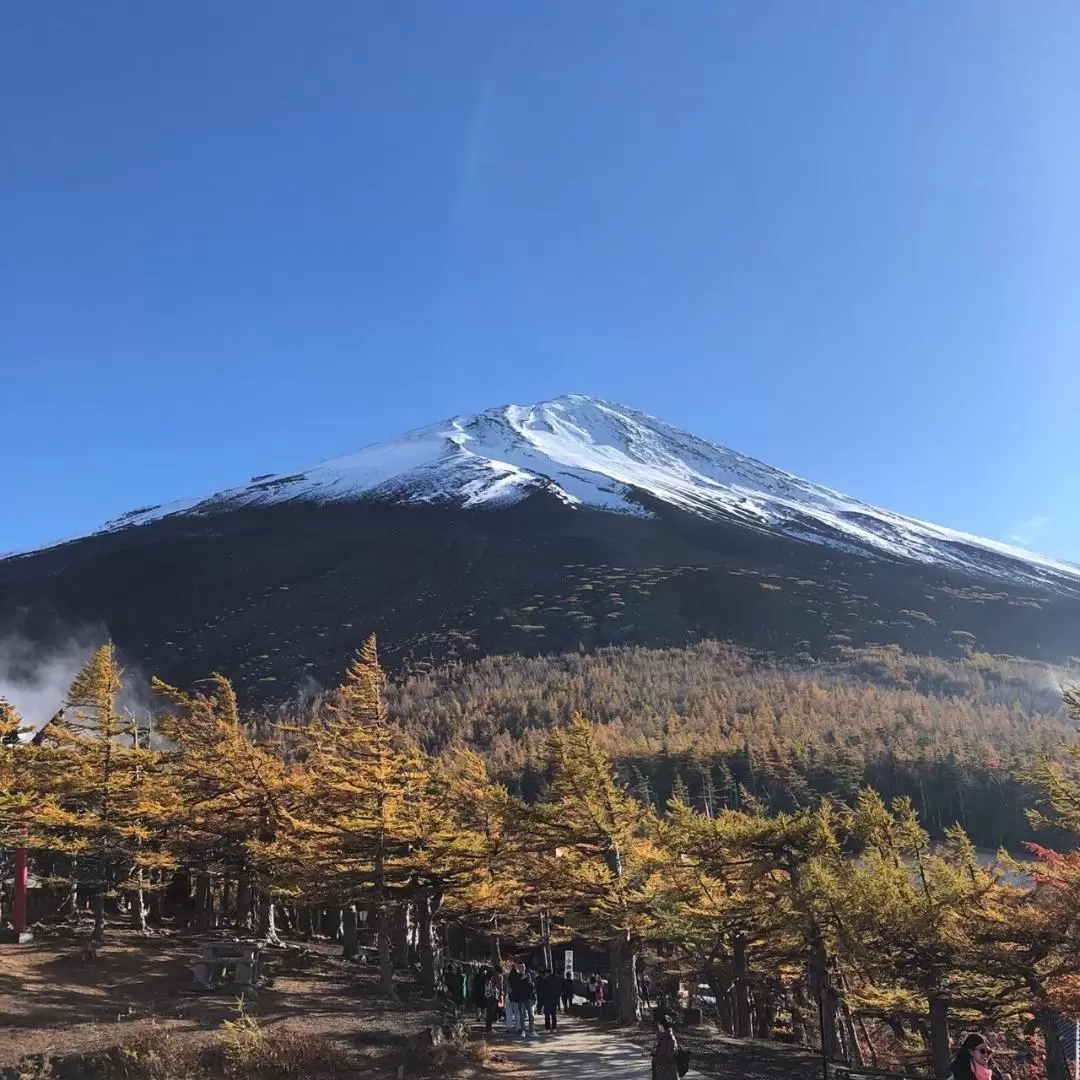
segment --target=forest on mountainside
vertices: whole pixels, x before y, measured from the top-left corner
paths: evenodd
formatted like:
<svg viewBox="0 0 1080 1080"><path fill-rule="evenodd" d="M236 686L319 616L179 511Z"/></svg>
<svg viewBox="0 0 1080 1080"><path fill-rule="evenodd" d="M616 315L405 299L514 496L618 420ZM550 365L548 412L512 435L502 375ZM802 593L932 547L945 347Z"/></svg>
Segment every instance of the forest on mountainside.
<svg viewBox="0 0 1080 1080"><path fill-rule="evenodd" d="M464 745L485 754L495 775L528 798L536 798L544 785L543 764L548 731L577 711L595 723L598 743L616 762L621 775L645 801L662 808L673 793L684 793L695 806L738 808L747 794L780 811L809 805L817 795L831 794L848 803L869 783L887 799L908 795L931 833L939 837L954 823L962 824L979 847L1016 849L1034 836L1023 812L1031 796L1015 775L1043 754L1057 755L1075 731L1061 705L1061 687L1080 678L1080 668L1062 669L1031 661L974 652L954 660L908 654L894 646L860 649L837 645L831 662L798 664L722 642L708 641L677 649L625 647L544 657L497 656L420 671L387 687L388 712L430 753Z"/></svg>
<svg viewBox="0 0 1080 1080"><path fill-rule="evenodd" d="M228 679L216 675L196 694L155 682L160 708L138 717L121 707L122 675L110 643L98 650L71 685L65 712L28 743L15 710L0 701L0 846L25 848L52 920L69 920L98 942L121 916L139 931L163 925L230 929L270 940L328 924L349 960L360 956L362 926L373 926L369 941L384 992L392 998L400 971L436 995L442 956L468 938L496 960L526 952L549 964L552 944L584 939L606 954L619 1018L634 1024L642 1013L637 973L642 963L662 980L706 981L713 989L716 1022L727 1032L820 1045L826 1056L858 1065L915 1065L945 1076L952 1037L976 1025L986 1030L1017 1080L1066 1080L1066 1063L1056 1021L1080 1012L1080 854L1032 844L1028 860L981 860L964 829L951 825L935 845L908 798L887 799L863 785L849 802L811 793L792 810L775 809L742 787L710 803L679 787L661 808L643 784L627 785L606 749L616 730L573 713L542 734L543 748L527 760L543 783L535 799L520 798L498 781L481 755L459 744L425 753L401 722L407 687L389 688L372 637L353 658L338 689L311 703L303 724L246 715ZM943 670L898 656L848 656L818 685L715 645L711 653L747 667L748 687L793 686L791 702L815 701L828 713L829 689L855 691L851 671L880 661L901 681L940 680ZM1055 826L1074 843L1080 835L1080 748L1027 763L1032 826ZM1019 670L975 657L965 674L990 702ZM1066 715L1080 722L1080 692L1065 692ZM923 689L870 690L938 700ZM1063 722L1047 712L1043 738Z"/></svg>

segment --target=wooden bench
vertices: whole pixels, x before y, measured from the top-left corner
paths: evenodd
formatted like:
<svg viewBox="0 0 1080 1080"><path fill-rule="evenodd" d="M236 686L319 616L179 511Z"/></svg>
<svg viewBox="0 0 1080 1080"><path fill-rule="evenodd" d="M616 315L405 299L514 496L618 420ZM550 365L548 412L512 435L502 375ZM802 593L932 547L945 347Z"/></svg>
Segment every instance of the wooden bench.
<svg viewBox="0 0 1080 1080"><path fill-rule="evenodd" d="M194 982L201 988L210 989L221 985L254 986L260 974L261 948L257 942L207 942L202 945L200 956L190 965L193 972ZM231 969L234 976L230 982L223 978Z"/></svg>

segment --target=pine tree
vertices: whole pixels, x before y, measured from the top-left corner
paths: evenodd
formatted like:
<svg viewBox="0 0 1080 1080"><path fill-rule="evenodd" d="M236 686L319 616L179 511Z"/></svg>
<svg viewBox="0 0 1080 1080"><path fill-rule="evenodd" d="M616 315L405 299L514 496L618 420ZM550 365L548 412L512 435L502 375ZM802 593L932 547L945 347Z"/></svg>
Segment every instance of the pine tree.
<svg viewBox="0 0 1080 1080"><path fill-rule="evenodd" d="M524 861L527 809L501 785L491 782L484 759L470 751L457 751L429 764L428 781L424 797L415 803L419 818L419 837L409 861L417 885L422 977L426 990L435 992L435 960L431 923L436 914L487 936L493 943L493 960L501 961L496 942L500 932L523 933L522 916L526 890L519 870Z"/></svg>
<svg viewBox="0 0 1080 1080"><path fill-rule="evenodd" d="M169 776L177 795L177 812L173 834L177 858L185 873L195 875L195 921L204 929L211 925L213 879L221 881L222 908L235 881L236 926L271 940L277 937L274 912L275 880L285 877L276 860L275 841L286 823L287 768L281 756L255 739L242 722L235 690L225 676L214 674L210 693L189 694L154 679L153 690L171 703L172 709L159 717L159 728L174 746L168 754Z"/></svg>
<svg viewBox="0 0 1080 1080"><path fill-rule="evenodd" d="M1005 859L1006 867L1016 876L1024 875L1034 884L1031 888L1000 884L994 902L983 905L977 925L983 964L1000 977L1015 997L1032 1014L1045 1040L1047 1080L1066 1080L1069 1070L1056 1023L1058 1015L1080 1016L1080 851L1061 853L1034 843L1028 845L1035 862L1026 864ZM1029 811L1029 819L1036 828L1060 828L1080 840L1080 745L1066 746L1066 761L1055 763L1043 757L1024 777L1039 791L1041 808ZM1070 718L1080 723L1080 687L1066 688L1062 697Z"/></svg>
<svg viewBox="0 0 1080 1080"><path fill-rule="evenodd" d="M986 1012L998 990L988 982L973 936L974 921L992 898L999 883L997 869L980 865L969 839L958 825L946 831L946 842L934 850L908 799L898 798L889 809L875 792L862 790L853 819L853 835L865 846L844 903L851 933L848 944L865 976L855 995L865 1008L886 1013L907 1013L926 1020L936 1076L947 1073L949 1057L948 1014L950 1007Z"/></svg>
<svg viewBox="0 0 1080 1080"><path fill-rule="evenodd" d="M22 744L22 736L27 731L15 709L5 700L0 697L0 848L14 847L24 843L27 824L27 814L32 804L32 799L27 789L26 779L28 763L21 757L24 751L33 752Z"/></svg>
<svg viewBox="0 0 1080 1080"><path fill-rule="evenodd" d="M634 1024L641 1017L636 972L639 947L653 929L654 872L663 861L651 838L654 814L631 796L616 780L609 759L599 748L591 727L581 716L574 716L566 728L552 732L549 742L550 785L545 802L536 807L532 832L536 845L527 873L543 908L556 908L573 930L586 937L609 942L617 1005L621 1021Z"/></svg>
<svg viewBox="0 0 1080 1080"><path fill-rule="evenodd" d="M688 806L690 801L689 791L680 771L677 768L673 775L671 796L672 800Z"/></svg>
<svg viewBox="0 0 1080 1080"><path fill-rule="evenodd" d="M118 701L122 688L122 674L111 642L98 649L75 678L69 690L64 714L50 725L44 746L35 759L36 784L57 796L55 803L40 807L36 815L43 842L52 850L73 857L73 876L89 885L94 919L93 939L103 941L107 898L119 892L138 893L144 871L167 869L174 863L163 839L172 808L160 753L135 739L135 719L121 711Z"/></svg>
<svg viewBox="0 0 1080 1080"><path fill-rule="evenodd" d="M421 756L404 745L400 734L388 723L383 702L384 673L378 659L376 641L371 635L349 664L335 701L323 722L304 730L306 760L290 774L289 812L290 832L279 837L274 854L299 870L305 887L340 904L369 903L375 910L381 988L388 995L393 995L393 962L390 922L392 904L406 896L410 882L411 855L420 838L419 823L424 819L415 806L427 784Z"/></svg>
<svg viewBox="0 0 1080 1080"><path fill-rule="evenodd" d="M709 983L729 1031L745 1037L751 1035L749 961L753 953L764 944L764 928L753 904L753 884L741 871L732 851L718 846L719 824L673 796L665 819L658 827L658 842L666 857L666 865L658 874L660 881L656 906L658 937L675 943L693 972L700 972Z"/></svg>
<svg viewBox="0 0 1080 1080"><path fill-rule="evenodd" d="M746 811L722 810L711 818L674 802L669 809L669 819L661 835L671 861L667 877L669 910L661 918L669 934L686 934L693 943L689 950L715 975L731 975L736 995L733 1024L738 1034L750 1035L748 991L751 963L774 972L793 967L806 969L812 999L820 1003L825 1020L822 1036L827 1054L838 1057L837 1014L838 993L832 974L845 931L837 904L852 869L841 848L848 827L846 814L825 800L816 808L785 814L768 815L753 805Z"/></svg>

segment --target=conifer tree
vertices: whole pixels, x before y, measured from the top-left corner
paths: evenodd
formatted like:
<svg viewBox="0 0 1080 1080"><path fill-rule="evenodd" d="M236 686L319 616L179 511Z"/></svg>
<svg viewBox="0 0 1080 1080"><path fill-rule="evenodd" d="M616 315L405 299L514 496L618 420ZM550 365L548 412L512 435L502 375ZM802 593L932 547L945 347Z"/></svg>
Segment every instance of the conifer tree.
<svg viewBox="0 0 1080 1080"><path fill-rule="evenodd" d="M991 903L999 882L996 867L980 865L969 839L958 826L946 830L945 842L934 850L908 799L897 798L889 809L875 792L862 790L853 819L853 835L863 844L863 851L844 902L851 935L847 944L866 977L855 994L863 1006L878 1013L907 1014L926 1019L935 1075L947 1074L949 1056L948 1011L955 1006L986 1014L998 990L988 980L973 938L974 919Z"/></svg>
<svg viewBox="0 0 1080 1080"><path fill-rule="evenodd" d="M290 774L289 815L291 832L279 836L275 854L302 869L307 887L342 904L367 903L375 910L381 988L388 995L393 995L393 964L390 917L393 900L405 897L410 881L411 855L420 838L418 804L427 783L421 756L403 744L400 734L388 723L383 702L384 673L378 659L376 640L371 635L351 661L325 720L305 730L305 761Z"/></svg>
<svg viewBox="0 0 1080 1080"><path fill-rule="evenodd" d="M1014 877L1028 877L1033 887L1001 884L995 903L983 906L977 926L984 965L1004 980L1021 1006L1033 1014L1045 1042L1047 1080L1066 1080L1069 1069L1056 1024L1059 1015L1080 1016L1080 852L1074 849L1063 854L1038 844L1028 844L1035 862L1028 864L1005 860ZM1080 745L1067 745L1065 762L1053 762L1044 757L1024 777L1039 791L1040 807L1029 811L1029 819L1036 828L1060 828L1080 840ZM1062 693L1069 718L1080 723L1080 688L1070 687Z"/></svg>
<svg viewBox="0 0 1080 1080"><path fill-rule="evenodd" d="M189 694L154 679L153 690L172 704L172 709L158 718L160 730L173 744L168 754L169 774L178 798L173 841L183 870L196 876L195 919L204 929L210 926L213 878L221 880L223 909L235 881L236 925L272 940L277 936L274 912L275 879L283 876L275 861L275 841L285 819L287 767L279 755L257 741L242 723L236 693L226 676L214 674L209 693Z"/></svg>
<svg viewBox="0 0 1080 1080"><path fill-rule="evenodd" d="M664 839L673 859L668 876L669 885L686 887L683 902L669 895L673 907L661 918L695 937L695 952L732 977L736 995L734 1025L738 1034L749 1034L748 988L752 961L773 972L793 966L806 969L811 997L820 1004L824 1020L822 1038L827 1055L835 1059L840 1053L837 1023L839 994L832 972L846 932L839 902L853 868L841 849L848 827L847 814L824 800L817 808L770 816L750 801L746 811L722 810L711 818L673 802Z"/></svg>
<svg viewBox="0 0 1080 1080"><path fill-rule="evenodd" d="M36 783L56 795L56 802L39 808L35 818L48 848L72 856L77 875L88 884L91 896L94 940L103 941L107 898L121 891L137 894L143 870L171 868L173 860L163 841L172 806L159 752L134 739L134 717L121 711L118 700L122 689L122 675L112 643L105 643L84 665L69 689L64 715L51 723L42 752L35 757Z"/></svg>
<svg viewBox="0 0 1080 1080"><path fill-rule="evenodd" d="M640 944L650 936L654 923L655 870L663 863L652 837L653 813L632 797L615 778L609 760L599 747L589 723L576 714L564 729L553 731L549 741L550 786L544 803L536 807L532 832L536 845L528 870L531 884L543 907L556 907L572 928L584 936L608 941L620 1020L629 1023L638 1022L640 1009L636 972Z"/></svg>
<svg viewBox="0 0 1080 1080"><path fill-rule="evenodd" d="M753 883L742 872L732 850L723 850L714 842L718 829L715 819L710 819L673 795L663 822L658 825L658 840L666 856L664 868L658 873L657 934L661 939L676 943L692 969L706 977L729 1030L743 1037L751 1035L749 959L764 942L762 921L752 899Z"/></svg>
<svg viewBox="0 0 1080 1080"><path fill-rule="evenodd" d="M26 729L14 707L0 697L0 848L14 847L24 843L27 824L27 815L32 803L26 781L28 763L18 755L28 748L22 746L22 737Z"/></svg>
<svg viewBox="0 0 1080 1080"><path fill-rule="evenodd" d="M493 960L501 961L496 944L500 932L524 930L521 921L526 892L520 869L525 859L527 830L523 825L528 810L501 785L491 782L484 760L472 751L461 750L429 763L427 789L416 805L420 834L409 861L417 883L422 977L426 990L435 992L435 963L431 922L436 913L487 936L495 944Z"/></svg>

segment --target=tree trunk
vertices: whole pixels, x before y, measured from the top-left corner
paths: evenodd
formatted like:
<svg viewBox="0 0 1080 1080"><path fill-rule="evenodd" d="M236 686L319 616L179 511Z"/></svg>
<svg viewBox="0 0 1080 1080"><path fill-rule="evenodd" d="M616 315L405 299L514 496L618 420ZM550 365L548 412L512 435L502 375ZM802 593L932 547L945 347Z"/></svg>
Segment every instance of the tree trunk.
<svg viewBox="0 0 1080 1080"><path fill-rule="evenodd" d="M251 875L245 872L240 875L236 899L236 910L234 924L235 930L251 932L254 924L252 916L253 902L254 898Z"/></svg>
<svg viewBox="0 0 1080 1080"><path fill-rule="evenodd" d="M810 1019L813 1007L809 999L808 989L805 981L800 979L796 983L792 992L790 1005L793 1033L800 1044L809 1046L812 1025Z"/></svg>
<svg viewBox="0 0 1080 1080"><path fill-rule="evenodd" d="M102 942L104 938L105 904L105 897L108 874L108 857L106 848L103 846L100 851L98 859L97 878L95 882L92 903L94 922L92 937L95 942Z"/></svg>
<svg viewBox="0 0 1080 1080"><path fill-rule="evenodd" d="M734 1024L730 996L727 992L727 980L711 962L706 968L704 974L715 1002L717 1020L723 1034L734 1035Z"/></svg>
<svg viewBox="0 0 1080 1080"><path fill-rule="evenodd" d="M147 910L143 887L143 872L139 870L136 876L136 888L129 894L130 920L132 929L141 933L147 933Z"/></svg>
<svg viewBox="0 0 1080 1080"><path fill-rule="evenodd" d="M227 874L222 877L221 894L221 920L223 925L231 926L235 923L232 907L233 900L231 880Z"/></svg>
<svg viewBox="0 0 1080 1080"><path fill-rule="evenodd" d="M856 1015L856 1021L863 1040L866 1044L869 1057L870 1067L875 1070L879 1068L879 1062L876 1050L865 1022L861 1015Z"/></svg>
<svg viewBox="0 0 1080 1080"><path fill-rule="evenodd" d="M433 909L434 905L430 894L424 894L418 905L418 926L421 979L424 995L435 998L437 989L438 961L434 929Z"/></svg>
<svg viewBox="0 0 1080 1080"><path fill-rule="evenodd" d="M389 997L394 997L393 975L394 971L391 941L390 919L385 892L385 864L383 852L378 851L374 861L373 873L374 883L373 896L376 913L376 934L380 979L380 988L383 994Z"/></svg>
<svg viewBox="0 0 1080 1080"><path fill-rule="evenodd" d="M156 887L152 888L148 900L148 916L150 921L155 925L160 925L163 917L162 888L162 878L159 871L155 883Z"/></svg>
<svg viewBox="0 0 1080 1080"><path fill-rule="evenodd" d="M929 999L929 1013L931 1052L934 1076L942 1080L950 1075L950 1050L948 1030L948 1000L940 995L932 995Z"/></svg>
<svg viewBox="0 0 1080 1080"><path fill-rule="evenodd" d="M284 933L288 936L295 936L296 928L295 913L296 915L296 908L290 905L279 905L278 910L278 915L280 919Z"/></svg>
<svg viewBox="0 0 1080 1080"><path fill-rule="evenodd" d="M819 1012L821 1046L823 1054L830 1062L838 1059L838 1048L836 1017L836 998L829 980L826 954L823 941L815 934L811 944L811 958L809 966L809 985L811 996L818 1008Z"/></svg>
<svg viewBox="0 0 1080 1080"><path fill-rule="evenodd" d="M349 904L344 907L342 914L343 927L342 934L342 957L347 960L355 960L359 955L359 942L357 910L355 904Z"/></svg>
<svg viewBox="0 0 1080 1080"><path fill-rule="evenodd" d="M1036 1017L1044 1039L1046 1062L1046 1080L1069 1080L1069 1073L1067 1060L1058 1034L1055 1016L1051 1010L1045 1008L1039 1010Z"/></svg>
<svg viewBox="0 0 1080 1080"><path fill-rule="evenodd" d="M93 925L92 939L96 942L102 942L104 937L105 903L104 882L96 884L92 897Z"/></svg>
<svg viewBox="0 0 1080 1080"><path fill-rule="evenodd" d="M735 1033L739 1038L751 1038L751 1012L749 996L748 971L745 934L735 933L733 941L733 992L735 999Z"/></svg>
<svg viewBox="0 0 1080 1080"><path fill-rule="evenodd" d="M258 921L257 934L259 938L269 943L280 944L277 933L273 898L266 890L259 888L257 895Z"/></svg>
<svg viewBox="0 0 1080 1080"><path fill-rule="evenodd" d="M190 874L181 870L172 876L165 890L164 904L172 914L176 915L181 911L185 913L190 912L192 900L191 879Z"/></svg>
<svg viewBox="0 0 1080 1080"><path fill-rule="evenodd" d="M69 896L68 901L73 918L77 917L79 909L79 893L77 873L78 873L78 861L77 856L73 856L71 862L71 876Z"/></svg>
<svg viewBox="0 0 1080 1080"><path fill-rule="evenodd" d="M840 991L839 1005L843 1037L846 1046L848 1058L855 1066L861 1067L866 1064L856 1030L853 1016L846 998L846 984L843 977L842 970L837 969L837 979Z"/></svg>
<svg viewBox="0 0 1080 1080"><path fill-rule="evenodd" d="M393 910L392 931L392 948L395 965L399 967L406 967L409 962L409 949L411 904L407 901L395 906Z"/></svg>
<svg viewBox="0 0 1080 1080"><path fill-rule="evenodd" d="M757 1020L755 1035L760 1039L771 1039L777 1011L777 1002L775 994L770 986L765 988L756 998L756 1007L755 1011Z"/></svg>
<svg viewBox="0 0 1080 1080"><path fill-rule="evenodd" d="M638 954L636 943L626 934L621 934L610 943L610 955L612 978L614 983L613 995L618 1011L619 1023L631 1025L637 1024L641 1017L641 1008L638 984L636 975Z"/></svg>
<svg viewBox="0 0 1080 1080"><path fill-rule="evenodd" d="M204 931L210 928L209 918L211 905L210 882L208 875L201 873L196 877L194 922L197 928Z"/></svg>

